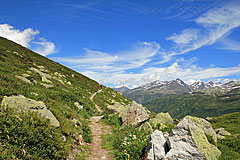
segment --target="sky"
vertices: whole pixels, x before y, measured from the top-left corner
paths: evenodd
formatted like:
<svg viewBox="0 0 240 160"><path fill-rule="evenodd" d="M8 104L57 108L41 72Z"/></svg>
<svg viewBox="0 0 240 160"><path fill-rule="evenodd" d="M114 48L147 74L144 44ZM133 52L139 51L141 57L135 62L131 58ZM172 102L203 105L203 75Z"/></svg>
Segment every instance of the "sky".
<svg viewBox="0 0 240 160"><path fill-rule="evenodd" d="M0 36L7 38L57 62L67 66L72 69L95 80L104 85L111 87L115 87L126 86L130 88L134 88L147 83L158 80L164 81L179 78L188 83L192 83L197 80L208 81L217 81L240 80L240 0L122 0L116 0L112 1L106 0L40 0L36 1L28 0L0 0Z"/></svg>

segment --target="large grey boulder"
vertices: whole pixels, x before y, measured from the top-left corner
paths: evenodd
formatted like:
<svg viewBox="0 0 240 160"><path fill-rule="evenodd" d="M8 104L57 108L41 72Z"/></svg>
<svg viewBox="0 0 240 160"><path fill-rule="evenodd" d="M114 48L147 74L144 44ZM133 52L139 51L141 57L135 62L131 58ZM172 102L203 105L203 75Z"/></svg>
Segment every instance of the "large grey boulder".
<svg viewBox="0 0 240 160"><path fill-rule="evenodd" d="M17 96L13 96L7 97L5 96L2 101L1 104L1 106L6 106L14 109L18 111L22 111L20 110L27 111L33 111L38 113L43 117L50 120L50 124L53 126L58 127L60 126L60 123L59 122L51 112L47 109L45 103L41 101L36 101L25 97L21 95Z"/></svg>
<svg viewBox="0 0 240 160"><path fill-rule="evenodd" d="M207 121L201 118L186 116L172 131L169 136L167 142L169 146L170 150L167 154L166 156L173 159L179 157L180 159L180 157L184 159L192 159L201 160L205 159L210 160L217 160L220 155L221 155L221 151L215 146L214 145L209 143L206 134L207 134L211 135L209 133L210 130L214 132L211 126L211 124L206 123Z"/></svg>
<svg viewBox="0 0 240 160"><path fill-rule="evenodd" d="M142 105L137 103L133 101L133 102L127 105L122 104L118 102L113 101L112 104L107 106L107 108L108 110L113 112L114 113L119 113L119 117L122 119L123 125L125 125L130 124L134 126L138 126L143 122L149 119L149 115L145 109Z"/></svg>
<svg viewBox="0 0 240 160"><path fill-rule="evenodd" d="M176 160L180 159L185 160L217 160L220 155L221 155L221 151L215 146L214 145L209 143L207 138L206 135L207 135L209 130L213 130L212 127L206 126L206 124L204 120L200 118L188 116L187 115L184 119L179 122L179 123L172 131L166 139L167 143L166 142L165 152L166 150L165 158L167 159ZM153 157L159 154L160 153L154 152L150 152L147 154L153 154L153 156L149 156L149 157ZM157 140L159 141L155 143L163 144L162 140ZM161 133L156 133L160 135L157 136L161 136ZM170 148L167 151L166 148ZM148 144L151 146L151 143Z"/></svg>
<svg viewBox="0 0 240 160"><path fill-rule="evenodd" d="M155 130L150 136L148 141L148 145L145 150L147 154L147 159L150 160L164 160L166 159L165 152L167 152L168 149L166 143L166 139L164 137L163 133L161 131L157 130Z"/></svg>
<svg viewBox="0 0 240 160"><path fill-rule="evenodd" d="M123 122L123 126L124 125L130 124L134 126L140 126L138 125L145 121L149 119L149 115L142 105L135 102L132 102L125 114L122 114L121 117Z"/></svg>

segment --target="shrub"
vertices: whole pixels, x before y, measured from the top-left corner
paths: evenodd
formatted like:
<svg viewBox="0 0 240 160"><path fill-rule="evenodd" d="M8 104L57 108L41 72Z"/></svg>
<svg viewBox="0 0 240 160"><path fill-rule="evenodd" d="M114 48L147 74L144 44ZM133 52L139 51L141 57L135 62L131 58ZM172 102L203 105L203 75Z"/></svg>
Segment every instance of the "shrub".
<svg viewBox="0 0 240 160"><path fill-rule="evenodd" d="M108 125L111 125L118 128L122 125L122 123L119 117L119 114L115 114L109 115L108 113L104 113L104 117L102 119L103 122Z"/></svg>
<svg viewBox="0 0 240 160"><path fill-rule="evenodd" d="M65 150L66 146L64 142L62 141L61 137L62 135L59 129L50 126L49 120L47 120L41 117L34 112L21 112L17 113L9 108L5 108L1 107L0 118L0 159L63 159L69 153Z"/></svg>
<svg viewBox="0 0 240 160"><path fill-rule="evenodd" d="M92 134L90 128L87 124L86 121L83 121L81 122L82 126L82 136L85 142L90 143L92 142Z"/></svg>
<svg viewBox="0 0 240 160"><path fill-rule="evenodd" d="M147 146L148 136L144 131L139 131L135 128L131 126L126 126L126 127L120 130L116 130L115 132L116 136L117 139L115 144L115 148L119 150L116 152L116 156L115 154L116 159L130 159L134 160L141 159L142 155L144 152L145 147Z"/></svg>

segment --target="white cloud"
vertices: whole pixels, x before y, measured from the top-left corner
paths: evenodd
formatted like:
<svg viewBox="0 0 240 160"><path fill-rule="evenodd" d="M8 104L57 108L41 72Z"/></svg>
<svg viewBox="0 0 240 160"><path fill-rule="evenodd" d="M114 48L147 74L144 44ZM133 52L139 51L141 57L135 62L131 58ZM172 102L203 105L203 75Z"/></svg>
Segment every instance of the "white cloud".
<svg viewBox="0 0 240 160"><path fill-rule="evenodd" d="M214 44L214 43L228 33L233 29L240 26L240 6L238 2L236 6L235 2L234 4L230 4L222 7L222 8L213 9L209 11L205 14L197 18L195 21L201 28L195 29L191 28L185 29L181 33L177 34L176 33L165 39L168 40L172 40L175 44L175 46L168 53L168 57L173 57L171 56L177 55L184 54L202 47L205 46Z"/></svg>
<svg viewBox="0 0 240 160"><path fill-rule="evenodd" d="M54 43L46 41L46 39L42 38L38 39L41 41L33 41L32 43L36 44L37 46L36 50L35 48L34 51L38 53L39 53L44 56L52 54L56 52Z"/></svg>
<svg viewBox="0 0 240 160"><path fill-rule="evenodd" d="M200 32L196 29L187 29L183 30L181 34L177 34L175 33L166 39L167 40L171 40L175 42L177 44L187 44L193 41L198 39L199 33Z"/></svg>
<svg viewBox="0 0 240 160"><path fill-rule="evenodd" d="M0 36L4 37L17 43L25 47L32 49L40 54L45 56L56 52L54 43L50 42L43 38L40 38L39 41L34 41L36 35L40 34L40 32L31 28L28 28L22 31L8 24L0 24ZM35 45L33 49L30 44L34 44Z"/></svg>
<svg viewBox="0 0 240 160"><path fill-rule="evenodd" d="M101 83L110 84L114 86L123 86L123 85L128 87L131 88L157 80L170 80L174 79L179 78L189 83L191 83L195 81L195 80L204 79L215 79L221 77L226 77L228 76L240 74L240 66L237 66L225 68L221 68L217 67L213 68L208 68L204 69L193 64L188 66L189 67L184 67L185 63L191 63L189 62L185 62L189 60L185 60L182 62L175 62L171 65L167 67L155 67L147 68L138 73L133 73L119 72L114 74L110 73L101 73L92 71L90 72L84 72L82 73L94 79L100 80ZM192 61L194 60L190 60L188 61Z"/></svg>
<svg viewBox="0 0 240 160"><path fill-rule="evenodd" d="M30 44L29 44L34 38L38 33L39 35L39 31L37 30L34 31L32 28L28 28L22 31L18 30L20 29L15 29L14 27L7 24L0 24L0 36L1 36L13 41L26 47L30 47Z"/></svg>
<svg viewBox="0 0 240 160"><path fill-rule="evenodd" d="M236 51L239 52L240 50L240 42L236 41L233 40L228 38L225 38L221 40L218 42L222 45L218 48L221 49L223 49Z"/></svg>
<svg viewBox="0 0 240 160"><path fill-rule="evenodd" d="M146 64L151 61L153 56L155 56L158 52L160 48L160 45L154 42L151 43L147 42L143 42L136 45L132 48L131 49L115 53L106 53L92 50L88 49L85 49L85 56L66 58L53 58L58 61L67 63L71 65L76 69L80 70L81 71L91 70L103 72L119 72L140 67Z"/></svg>

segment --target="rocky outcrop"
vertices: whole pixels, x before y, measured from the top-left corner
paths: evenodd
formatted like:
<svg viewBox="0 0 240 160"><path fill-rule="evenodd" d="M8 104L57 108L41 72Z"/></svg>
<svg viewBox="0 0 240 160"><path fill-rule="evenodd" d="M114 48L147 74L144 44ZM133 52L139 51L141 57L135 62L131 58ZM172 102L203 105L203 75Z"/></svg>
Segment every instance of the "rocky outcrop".
<svg viewBox="0 0 240 160"><path fill-rule="evenodd" d="M150 125L155 129L162 129L168 127L160 122L162 121L156 118L153 118L149 120Z"/></svg>
<svg viewBox="0 0 240 160"><path fill-rule="evenodd" d="M217 145L217 137L216 133L213 129L211 124L206 120L202 118L195 117L189 116L184 117L190 120L188 121L191 121L191 123L195 123L199 124L199 125L206 135L210 136L215 142Z"/></svg>
<svg viewBox="0 0 240 160"><path fill-rule="evenodd" d="M162 143L163 144L167 145L161 148L163 149L167 152L164 156L160 155L164 158L159 158L159 160L161 159L165 160L166 159L170 159L174 160L178 159L191 160L217 160L217 158L221 155L221 151L215 146L209 143L206 134L209 134L209 130L213 130L211 126L210 127L208 123L206 123L204 119L198 118L196 117L186 116L172 131L167 138L163 138L162 133L156 132L153 133L158 135L161 139L159 137L158 143L157 140L154 144L154 146L162 146ZM147 152L148 156L148 159L152 160L156 160L157 158L155 157L160 157L157 152L153 150L154 151L149 151ZM152 143L149 139L149 143L148 147L153 145L152 144Z"/></svg>
<svg viewBox="0 0 240 160"><path fill-rule="evenodd" d="M161 113L157 114L155 118L158 119L161 124L166 124L164 125L169 124L173 124L173 120L169 113L168 112L166 113Z"/></svg>
<svg viewBox="0 0 240 160"><path fill-rule="evenodd" d="M114 101L113 100L112 105L107 106L107 109L112 112L115 113L119 113L119 117L122 119L123 125L125 125L130 124L134 126L138 126L143 122L149 119L149 115L142 105L137 103L133 101L132 103L128 105L124 105Z"/></svg>
<svg viewBox="0 0 240 160"><path fill-rule="evenodd" d="M173 121L174 122L172 118L169 113L161 113L157 114L155 118L151 118L149 121L149 122L153 128L158 129L162 129L167 127L167 125L173 125Z"/></svg>
<svg viewBox="0 0 240 160"><path fill-rule="evenodd" d="M134 126L137 126L143 122L149 119L149 116L146 111L142 106L142 105L135 102L133 102L129 107L126 113L127 114L125 114L121 117L124 125L130 124Z"/></svg>
<svg viewBox="0 0 240 160"><path fill-rule="evenodd" d="M41 116L50 120L50 124L56 127L59 127L60 125L59 121L58 121L52 113L47 109L45 103L41 101L36 101L25 97L21 95L17 96L13 96L7 97L5 96L2 101L1 104L1 106L6 106L14 109L18 111L33 111L39 113Z"/></svg>
<svg viewBox="0 0 240 160"><path fill-rule="evenodd" d="M150 160L165 160L166 158L165 153L166 155L166 153L169 149L166 143L166 139L164 137L162 132L158 130L155 130L150 136L148 141L148 145L146 149L145 150L147 154L147 159Z"/></svg>
<svg viewBox="0 0 240 160"><path fill-rule="evenodd" d="M33 67L32 67L28 69L38 74L42 77L47 77L45 78L51 79L52 78L51 75L50 75L39 70Z"/></svg>

